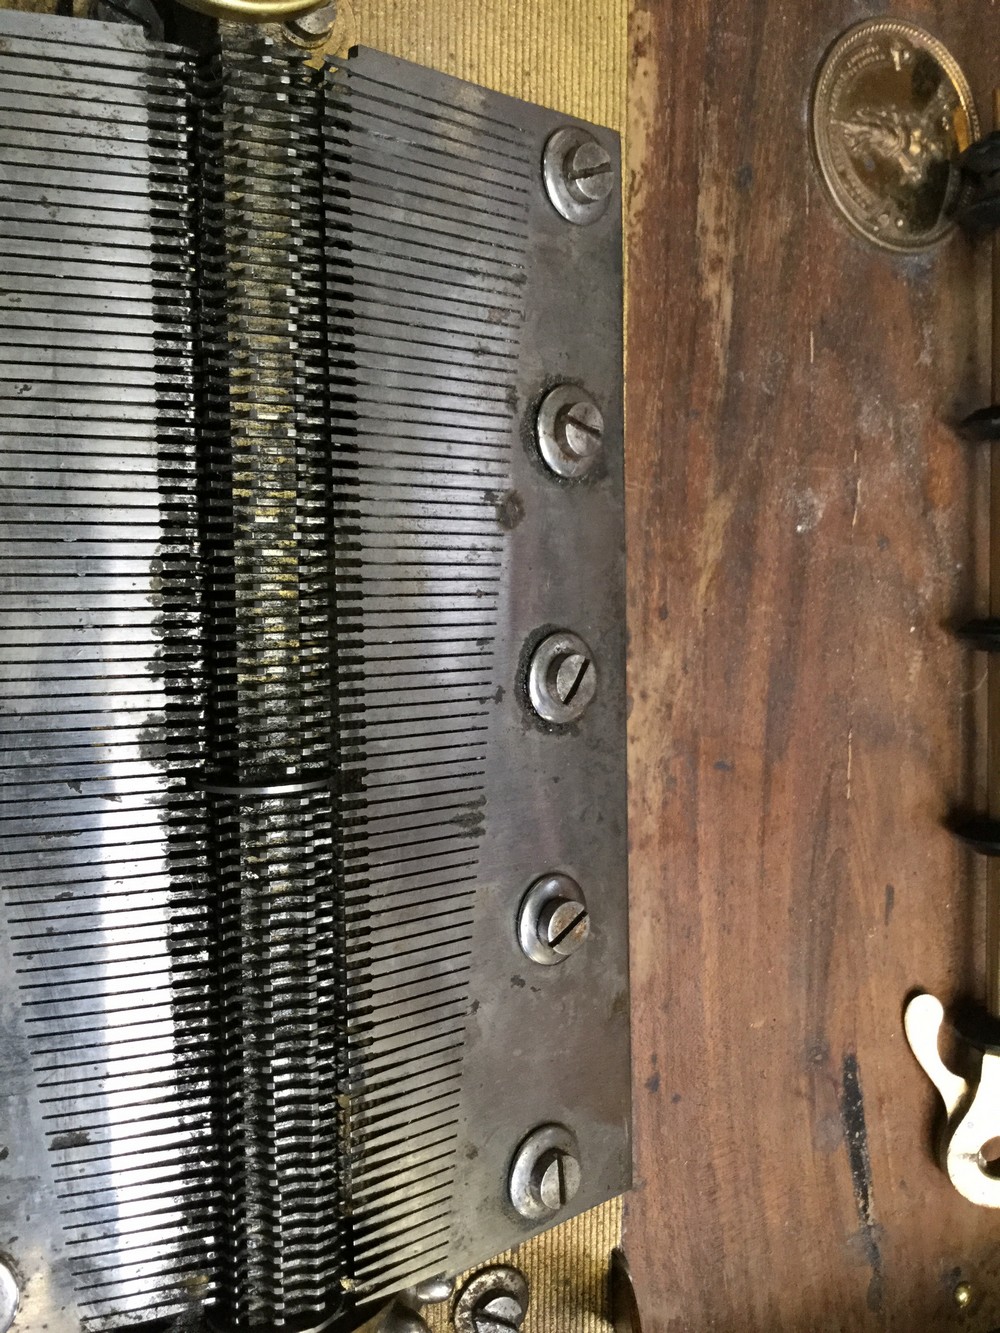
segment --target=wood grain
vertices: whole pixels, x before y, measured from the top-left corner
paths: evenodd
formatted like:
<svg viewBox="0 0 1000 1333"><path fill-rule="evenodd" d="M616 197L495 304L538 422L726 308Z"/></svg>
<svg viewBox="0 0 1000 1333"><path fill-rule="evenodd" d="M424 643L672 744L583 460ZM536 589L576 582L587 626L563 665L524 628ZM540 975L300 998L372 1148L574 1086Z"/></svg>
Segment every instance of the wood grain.
<svg viewBox="0 0 1000 1333"><path fill-rule="evenodd" d="M986 665L957 646L948 625L985 601L985 462L955 442L948 424L985 400L989 382L987 257L956 236L931 257L902 260L869 249L837 220L811 160L806 126L810 85L825 48L848 24L883 10L842 0L665 0L632 6L629 119L630 285L628 396L629 449L631 786L636 1113L639 1188L626 1207L626 1238L648 1333L963 1329L984 1333L1000 1325L1000 1219L960 1200L929 1155L935 1098L903 1040L900 1010L915 986L951 999L980 985L981 875L942 827L949 808L975 797ZM920 1L890 8L941 35L965 66L983 111L1000 76L1000 12L995 5ZM952 1298L958 1280L972 1283L973 1307L962 1313Z"/></svg>

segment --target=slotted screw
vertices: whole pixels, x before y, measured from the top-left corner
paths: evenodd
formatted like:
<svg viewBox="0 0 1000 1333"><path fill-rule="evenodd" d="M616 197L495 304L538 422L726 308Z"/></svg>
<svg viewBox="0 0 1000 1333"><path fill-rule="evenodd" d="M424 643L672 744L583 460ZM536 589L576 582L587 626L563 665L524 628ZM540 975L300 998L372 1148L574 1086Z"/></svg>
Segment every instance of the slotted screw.
<svg viewBox="0 0 1000 1333"><path fill-rule="evenodd" d="M558 964L578 951L589 937L590 918L583 892L577 882L567 874L558 872L545 875L532 884L520 904L517 923L518 940L523 951L533 961L548 965Z"/></svg>
<svg viewBox="0 0 1000 1333"><path fill-rule="evenodd" d="M604 424L600 410L592 400L582 398L565 410L557 422L560 440L565 451L577 459L589 459L599 452L602 444Z"/></svg>
<svg viewBox="0 0 1000 1333"><path fill-rule="evenodd" d="M472 1312L472 1325L476 1333L518 1333L524 1314L510 1297L499 1297L486 1301Z"/></svg>
<svg viewBox="0 0 1000 1333"><path fill-rule="evenodd" d="M578 1191L580 1182L580 1164L572 1154L560 1149L555 1149L541 1158L536 1169L534 1184L539 1198L544 1207L554 1213L567 1205Z"/></svg>
<svg viewBox="0 0 1000 1333"><path fill-rule="evenodd" d="M555 668L554 695L564 707L570 705L584 684L586 675L592 664L588 657L579 653L571 653L562 659Z"/></svg>
<svg viewBox="0 0 1000 1333"><path fill-rule="evenodd" d="M543 945L562 957L569 957L581 947L588 937L590 925L588 913L584 903L557 898L545 907L539 915L538 936Z"/></svg>
<svg viewBox="0 0 1000 1333"><path fill-rule="evenodd" d="M543 178L549 199L558 212L568 221L578 224L592 223L601 217L606 210L613 191L615 172L611 154L589 131L580 126L563 126L548 137L543 154Z"/></svg>
<svg viewBox="0 0 1000 1333"><path fill-rule="evenodd" d="M484 1298L477 1308L473 1319L478 1325L483 1317L506 1328L517 1328L523 1319L525 1311L520 1301L509 1293L499 1294L493 1293Z"/></svg>
<svg viewBox="0 0 1000 1333"><path fill-rule="evenodd" d="M551 1218L569 1205L580 1189L582 1172L578 1146L574 1135L564 1125L548 1124L534 1129L517 1149L510 1168L509 1197L513 1206L522 1217L532 1221Z"/></svg>
<svg viewBox="0 0 1000 1333"><path fill-rule="evenodd" d="M528 1309L529 1293L527 1281L519 1270L508 1265L494 1265L476 1272L464 1286L457 1299L454 1312L455 1333L518 1333Z"/></svg>
<svg viewBox="0 0 1000 1333"><path fill-rule="evenodd" d="M536 439L539 451L550 470L562 477L578 479L588 474L597 462L603 449L605 424L601 409L591 396L577 385L561 384L550 390L540 404L536 422Z"/></svg>
<svg viewBox="0 0 1000 1333"><path fill-rule="evenodd" d="M528 670L528 696L534 711L545 721L557 724L567 724L580 718L594 697L597 686L597 674L592 654L586 643L578 636L566 630L545 637L532 654Z"/></svg>
<svg viewBox="0 0 1000 1333"><path fill-rule="evenodd" d="M568 154L564 168L570 190L576 192L585 200L598 201L606 199L610 195L613 184L611 158L606 149L595 140L591 139L580 144Z"/></svg>

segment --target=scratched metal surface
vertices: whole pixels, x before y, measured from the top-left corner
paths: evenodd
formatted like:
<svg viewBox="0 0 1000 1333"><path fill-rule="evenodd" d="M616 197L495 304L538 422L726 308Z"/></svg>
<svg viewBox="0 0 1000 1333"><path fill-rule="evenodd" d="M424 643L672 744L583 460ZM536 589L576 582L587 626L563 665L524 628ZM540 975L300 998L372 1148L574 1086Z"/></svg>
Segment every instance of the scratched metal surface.
<svg viewBox="0 0 1000 1333"><path fill-rule="evenodd" d="M608 1249L611 1242L612 1238L616 1238L616 1233L617 1231L615 1219L616 1214L613 1208L610 1215L611 1217L611 1222L609 1222L609 1232ZM600 1213L598 1214L591 1214L591 1220L584 1229L585 1234L592 1239L593 1235L593 1218L598 1217L604 1217L605 1213ZM550 1244L547 1253L559 1253L560 1255L565 1253L563 1249L559 1248L553 1250ZM603 975L613 979L612 974L607 972L607 968L603 970ZM620 1050L625 1050L624 1046L620 1046ZM596 1313L594 1317L599 1317ZM591 1255L591 1262L592 1260L592 1253Z"/></svg>
<svg viewBox="0 0 1000 1333"><path fill-rule="evenodd" d="M532 0L352 0L341 8L343 27L337 35L346 47L358 40L514 95L617 129L623 138L623 158L627 153L628 0L552 0L544 5ZM522 1266L532 1282L532 1300L525 1333L608 1333L607 1264L611 1250L621 1242L622 1206L616 1199L520 1247L505 1258ZM448 1333L447 1306L424 1309L436 1333Z"/></svg>

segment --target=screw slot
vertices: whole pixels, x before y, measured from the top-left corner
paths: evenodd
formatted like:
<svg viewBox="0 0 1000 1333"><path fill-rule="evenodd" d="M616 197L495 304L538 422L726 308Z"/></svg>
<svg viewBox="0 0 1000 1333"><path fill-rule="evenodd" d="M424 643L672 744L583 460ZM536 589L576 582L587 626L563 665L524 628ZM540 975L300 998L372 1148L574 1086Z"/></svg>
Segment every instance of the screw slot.
<svg viewBox="0 0 1000 1333"><path fill-rule="evenodd" d="M522 951L533 961L546 965L561 963L578 951L588 939L590 931L590 918L582 890L575 880L564 874L554 873L541 878L532 885L523 899L518 913L517 934Z"/></svg>
<svg viewBox="0 0 1000 1333"><path fill-rule="evenodd" d="M509 1198L516 1211L523 1217L532 1221L550 1218L567 1207L577 1195L581 1182L581 1170L579 1152L575 1137L566 1127L556 1124L538 1126L519 1146L511 1165L509 1183Z"/></svg>
<svg viewBox="0 0 1000 1333"><path fill-rule="evenodd" d="M575 224L587 224L598 220L606 210L614 188L614 166L610 153L591 133L579 126L565 126L555 131L546 142L543 154L543 178L550 201L563 218Z"/></svg>
<svg viewBox="0 0 1000 1333"><path fill-rule="evenodd" d="M541 1203L553 1213L566 1206L578 1191L580 1180L579 1164L574 1157L559 1149L554 1149L538 1163L534 1173L533 1186Z"/></svg>
<svg viewBox="0 0 1000 1333"><path fill-rule="evenodd" d="M610 156L605 148L595 140L582 143L568 153L563 167L569 190L581 203L594 202L606 199L610 194L613 185Z"/></svg>
<svg viewBox="0 0 1000 1333"><path fill-rule="evenodd" d="M534 651L528 669L528 696L534 711L545 721L565 725L580 718L593 699L597 686L597 674L591 650L579 636L567 631L562 631L545 638Z"/></svg>
<svg viewBox="0 0 1000 1333"><path fill-rule="evenodd" d="M558 476L578 480L590 473L600 458L604 443L604 418L599 406L589 394L575 385L561 384L550 390L540 404L536 421L536 439L538 450L548 468Z"/></svg>
<svg viewBox="0 0 1000 1333"><path fill-rule="evenodd" d="M507 1265L493 1265L474 1274L462 1289L455 1303L453 1318L456 1333L517 1333L526 1315L529 1302L529 1290L527 1280L519 1270Z"/></svg>

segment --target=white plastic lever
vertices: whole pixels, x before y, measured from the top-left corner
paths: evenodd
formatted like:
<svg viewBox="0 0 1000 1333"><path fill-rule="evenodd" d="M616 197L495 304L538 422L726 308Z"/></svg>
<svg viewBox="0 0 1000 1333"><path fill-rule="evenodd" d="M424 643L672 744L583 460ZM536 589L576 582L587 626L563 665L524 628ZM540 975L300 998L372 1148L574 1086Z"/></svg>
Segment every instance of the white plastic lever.
<svg viewBox="0 0 1000 1333"><path fill-rule="evenodd" d="M993 1140L1000 1138L1000 1055L984 1053L979 1083L974 1087L947 1068L940 1055L940 1036L944 1021L944 1007L935 996L924 994L914 997L907 1006L904 1017L905 1032L914 1055L943 1100L948 1118L944 1142L944 1166L954 1187L969 1201L984 1207L1000 1208L1000 1174L991 1175L991 1161L984 1156L983 1149Z"/></svg>

